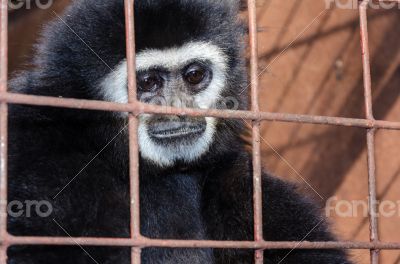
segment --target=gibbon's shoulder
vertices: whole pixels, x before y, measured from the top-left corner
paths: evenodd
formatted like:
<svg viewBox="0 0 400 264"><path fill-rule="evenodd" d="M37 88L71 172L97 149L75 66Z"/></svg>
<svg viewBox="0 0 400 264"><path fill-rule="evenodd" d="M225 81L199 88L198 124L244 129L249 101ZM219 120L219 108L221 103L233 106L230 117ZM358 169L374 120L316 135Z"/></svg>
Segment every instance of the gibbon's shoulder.
<svg viewBox="0 0 400 264"><path fill-rule="evenodd" d="M310 230L318 224L316 229L319 233L312 234L310 238L326 240L335 238L330 235L325 218L322 215L322 208L316 205L317 201L300 192L300 184L287 181L275 176L267 171L263 170L262 177L263 208L265 235L267 239L287 241L301 239L304 229L310 228ZM226 199L230 199L240 201L250 200L252 203L253 181L253 168L251 159L251 155L242 148L236 152L236 156L229 160L219 161L218 165L220 168L217 172L218 178L222 179L220 185L230 191ZM253 208L246 208L250 213ZM244 198L245 195L249 195L249 198Z"/></svg>
<svg viewBox="0 0 400 264"><path fill-rule="evenodd" d="M263 174L263 223L264 239L268 241L334 241L338 239L331 233L327 219L323 215L323 210L317 206L315 201L299 192L297 185L284 181L274 176L267 174ZM281 262L284 258L286 263L312 263L309 261L315 258L315 263L338 264L351 264L345 251L333 249L317 250L298 250L294 249L288 256L287 253L291 250L274 250L265 252L266 258L271 261Z"/></svg>
<svg viewBox="0 0 400 264"><path fill-rule="evenodd" d="M322 216L322 211L310 197L300 194L299 190L299 186L293 183L285 181L269 174L264 173L263 178L263 206L264 222L266 223L265 230L266 231L265 236L278 240L290 241L299 239L299 235L303 234L304 230L308 228L312 229L318 224L317 230L323 231L318 235L311 235L315 239L319 239L326 240L333 239L327 230L327 225L325 220ZM288 233L277 227L285 227L289 228Z"/></svg>

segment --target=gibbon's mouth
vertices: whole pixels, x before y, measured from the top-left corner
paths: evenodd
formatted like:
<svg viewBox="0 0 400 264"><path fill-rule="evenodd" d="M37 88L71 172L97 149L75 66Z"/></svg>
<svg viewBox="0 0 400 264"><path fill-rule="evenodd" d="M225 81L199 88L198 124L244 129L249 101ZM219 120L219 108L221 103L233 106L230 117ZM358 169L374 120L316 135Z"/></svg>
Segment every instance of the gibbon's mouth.
<svg viewBox="0 0 400 264"><path fill-rule="evenodd" d="M155 117L151 119L148 123L148 131L149 135L152 139L164 144L172 143L178 141L183 141L194 140L200 137L206 130L207 124L205 118L180 117L176 116L167 116L163 117Z"/></svg>

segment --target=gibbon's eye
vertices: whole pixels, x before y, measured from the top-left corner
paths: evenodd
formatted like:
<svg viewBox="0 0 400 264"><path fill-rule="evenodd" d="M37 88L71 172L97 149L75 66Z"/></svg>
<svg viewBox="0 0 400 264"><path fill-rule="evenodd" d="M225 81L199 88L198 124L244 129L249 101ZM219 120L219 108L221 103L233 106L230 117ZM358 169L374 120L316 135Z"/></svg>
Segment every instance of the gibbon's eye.
<svg viewBox="0 0 400 264"><path fill-rule="evenodd" d="M183 76L186 82L192 85L197 85L201 83L205 78L207 74L207 70L203 67L201 65L195 64L191 64L186 70Z"/></svg>
<svg viewBox="0 0 400 264"><path fill-rule="evenodd" d="M138 79L138 85L139 89L145 92L153 92L157 90L163 86L164 81L162 77L156 72L148 72L143 74L139 74Z"/></svg>

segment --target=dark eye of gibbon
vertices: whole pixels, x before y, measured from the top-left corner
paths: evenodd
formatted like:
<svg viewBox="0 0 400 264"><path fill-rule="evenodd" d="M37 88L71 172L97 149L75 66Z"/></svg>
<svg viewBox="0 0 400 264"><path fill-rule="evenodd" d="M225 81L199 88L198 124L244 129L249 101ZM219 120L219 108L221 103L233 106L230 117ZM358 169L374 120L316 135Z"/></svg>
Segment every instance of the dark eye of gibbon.
<svg viewBox="0 0 400 264"><path fill-rule="evenodd" d="M185 81L192 85L197 85L201 83L205 78L207 73L206 69L200 65L196 64L192 64L194 65L189 66L186 70L183 77L184 77Z"/></svg>
<svg viewBox="0 0 400 264"><path fill-rule="evenodd" d="M154 72L149 72L142 75L139 75L138 80L138 85L139 89L145 92L153 92L162 87L163 85L163 79L158 73Z"/></svg>

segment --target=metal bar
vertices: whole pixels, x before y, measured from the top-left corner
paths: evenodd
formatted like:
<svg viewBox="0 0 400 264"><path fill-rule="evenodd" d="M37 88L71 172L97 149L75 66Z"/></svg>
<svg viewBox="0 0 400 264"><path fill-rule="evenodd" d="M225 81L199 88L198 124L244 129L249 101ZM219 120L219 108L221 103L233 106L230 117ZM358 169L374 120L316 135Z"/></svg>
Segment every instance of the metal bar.
<svg viewBox="0 0 400 264"><path fill-rule="evenodd" d="M0 3L0 92L5 92L7 89L7 84L8 64L8 30L7 32L8 26L8 0L1 0Z"/></svg>
<svg viewBox="0 0 400 264"><path fill-rule="evenodd" d="M262 241L258 242L252 241L221 241L199 240L173 240L151 239L143 237L137 239L125 238L118 238L72 237L15 237L10 235L5 237L4 243L8 245L68 245L73 246L77 243L83 246L99 246L122 247L135 247L144 248L148 247L167 248L220 248L243 249L290 249L294 248L301 249L365 249L400 250L400 243L392 242L372 242L350 241L334 242L336 241L320 242L314 242L304 241L300 243L297 241Z"/></svg>
<svg viewBox="0 0 400 264"><path fill-rule="evenodd" d="M394 3L399 3L400 5L400 0L374 0L372 1L379 2ZM358 1L362 1L364 0L360 0Z"/></svg>
<svg viewBox="0 0 400 264"><path fill-rule="evenodd" d="M367 7L368 9L369 0L365 0L360 3L359 11L362 55L363 66L364 84L365 110L367 119L374 121L373 111L371 81L370 58L369 49ZM376 182L375 148L374 138L375 136L375 129L368 129L367 134L367 148L368 170L368 176L369 192L368 191L369 202L370 235L370 242L379 242L378 227L377 205ZM379 250L371 250L370 254L371 264L379 264Z"/></svg>
<svg viewBox="0 0 400 264"><path fill-rule="evenodd" d="M0 239L3 239L7 232L7 176L7 157L8 149L7 151L8 131L8 107L6 103L1 103L0 106ZM6 264L7 259L6 254L7 247L3 246L0 249L0 264Z"/></svg>
<svg viewBox="0 0 400 264"><path fill-rule="evenodd" d="M307 115L284 113L263 112L255 113L251 111L232 110L198 109L180 108L151 105L138 102L134 105L108 102L102 101L62 98L30 95L10 93L0 93L0 102L6 102L16 104L46 106L80 109L97 110L123 112L130 112L136 114L152 113L170 115L210 116L210 117L267 121L298 123L327 125L351 127L384 129L395 130L400 130L400 122L396 122L380 120L373 120L339 117Z"/></svg>
<svg viewBox="0 0 400 264"><path fill-rule="evenodd" d="M129 164L130 186L130 196L131 238L134 239L140 238L140 213L139 180L139 161L138 138L138 118L132 112L129 115L128 133L129 137ZM127 55L128 95L129 104L133 106L137 103L136 76L136 70L135 39L134 16L134 0L125 0L124 4L125 12L126 42ZM141 264L141 250L136 248L131 248L131 264Z"/></svg>
<svg viewBox="0 0 400 264"><path fill-rule="evenodd" d="M363 68L364 90L365 111L366 113L366 118L369 120L374 120L373 113L372 101L371 80L370 64L369 45L368 39L367 16L367 7L370 0L364 0L360 5L359 11L360 13L360 23L361 45L362 56Z"/></svg>
<svg viewBox="0 0 400 264"><path fill-rule="evenodd" d="M262 204L263 200L262 189L262 177L261 160L260 127L260 120L254 120L252 124L252 152L253 174L253 196L254 226L254 240L257 242L263 241L263 209ZM258 73L258 46L257 27L256 0L247 0L249 18L250 60L251 96L251 111L257 114L259 113L259 97L258 90L259 86ZM255 250L255 264L264 264L264 252L261 250Z"/></svg>
<svg viewBox="0 0 400 264"><path fill-rule="evenodd" d="M134 264L141 263L141 250L142 252L141 248L136 247L132 247L131 250L131 264Z"/></svg>
<svg viewBox="0 0 400 264"><path fill-rule="evenodd" d="M375 3L379 3L377 4L382 3L388 4L395 3L399 3L400 5L400 0L370 0L369 2ZM360 3L366 0L358 0Z"/></svg>
<svg viewBox="0 0 400 264"><path fill-rule="evenodd" d="M7 161L7 152L8 130L7 126L8 124L8 107L6 102L1 102L0 105L0 239L3 239L7 233ZM0 92L7 92L8 59L8 0L1 0L0 5ZM7 245L5 244L0 247L0 264L7 264Z"/></svg>
<svg viewBox="0 0 400 264"><path fill-rule="evenodd" d="M41 96L24 94L10 93L2 92L0 95L0 102L5 102L9 103L26 105L43 106L56 107L76 109L99 110L104 111L127 112L134 112L135 110L131 105L104 101L94 100L77 99L69 98L64 98L45 96Z"/></svg>
<svg viewBox="0 0 400 264"><path fill-rule="evenodd" d="M367 147L368 169L368 178L369 190L368 194L369 200L369 206L370 228L370 242L379 242L378 227L378 214L377 210L378 202L377 204L376 183L376 176L375 153L375 141L374 143L375 135L375 129L369 129L367 133ZM379 250L371 250L371 264L379 264Z"/></svg>

